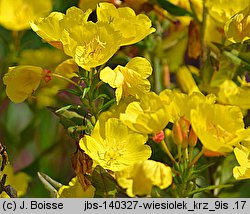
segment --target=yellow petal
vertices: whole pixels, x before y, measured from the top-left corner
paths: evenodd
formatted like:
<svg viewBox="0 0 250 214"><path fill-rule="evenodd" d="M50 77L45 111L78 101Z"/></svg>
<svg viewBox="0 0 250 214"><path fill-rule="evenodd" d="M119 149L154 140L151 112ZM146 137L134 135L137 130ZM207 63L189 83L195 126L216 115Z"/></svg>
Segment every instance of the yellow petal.
<svg viewBox="0 0 250 214"><path fill-rule="evenodd" d="M68 186L65 185L61 187L58 191L57 196L57 198L92 198L94 197L95 189L92 185L85 191L83 189L77 177L75 177L70 181Z"/></svg>
<svg viewBox="0 0 250 214"><path fill-rule="evenodd" d="M133 70L138 73L141 77L143 79L145 79L149 77L152 73L152 68L150 63L147 59L140 57L134 57L126 64L126 68Z"/></svg>
<svg viewBox="0 0 250 214"><path fill-rule="evenodd" d="M8 73L4 75L3 81L6 86L6 91L7 95L13 102L18 103L22 102L30 96L31 96L33 92L37 89L43 77L43 69L39 67L31 66L18 66L16 67L10 67Z"/></svg>
<svg viewBox="0 0 250 214"><path fill-rule="evenodd" d="M150 195L151 193L152 186L157 186L162 189L164 189L170 186L172 182L172 175L171 168L159 162L158 162L151 160L147 160L145 161L141 161L126 169L115 174L118 182L121 187L125 188L127 193L130 197Z"/></svg>
<svg viewBox="0 0 250 214"><path fill-rule="evenodd" d="M122 73L117 70L118 69L113 70L109 67L107 67L102 70L101 69L100 75L100 79L104 82L109 84L112 88L116 88L122 85L124 78Z"/></svg>

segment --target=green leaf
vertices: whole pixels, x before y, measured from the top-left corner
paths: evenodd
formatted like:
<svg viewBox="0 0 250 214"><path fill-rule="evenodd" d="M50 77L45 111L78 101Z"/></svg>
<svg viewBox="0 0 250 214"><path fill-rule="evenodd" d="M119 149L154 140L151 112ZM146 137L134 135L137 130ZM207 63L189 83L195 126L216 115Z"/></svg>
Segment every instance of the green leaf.
<svg viewBox="0 0 250 214"><path fill-rule="evenodd" d="M85 87L87 88L84 88L82 95L82 97L80 98L84 99L84 98L90 89L90 87Z"/></svg>
<svg viewBox="0 0 250 214"><path fill-rule="evenodd" d="M190 12L181 7L177 6L166 0L157 0L158 4L164 9L166 10L171 14L177 16L189 16L193 17L193 14Z"/></svg>
<svg viewBox="0 0 250 214"><path fill-rule="evenodd" d="M99 109L99 114L102 110L103 111L107 109L115 102L115 98L111 100L104 104L100 110Z"/></svg>
<svg viewBox="0 0 250 214"><path fill-rule="evenodd" d="M154 198L169 198L172 196L167 192L166 188L165 190L163 190L156 186L153 186L151 192L151 197Z"/></svg>
<svg viewBox="0 0 250 214"><path fill-rule="evenodd" d="M109 100L111 98L106 94L100 94L94 99L105 98Z"/></svg>
<svg viewBox="0 0 250 214"><path fill-rule="evenodd" d="M216 189L221 188L219 189L224 188L234 187L233 186L233 184L228 184L226 185L213 185L205 187L199 188L189 193L189 196L191 196L198 193L205 191L213 190Z"/></svg>
<svg viewBox="0 0 250 214"><path fill-rule="evenodd" d="M73 111L68 110L72 107L72 105L68 105L68 106L63 107L55 111L55 113L62 115L64 117L69 119L76 118L84 119L84 117L77 113Z"/></svg>
<svg viewBox="0 0 250 214"><path fill-rule="evenodd" d="M96 188L95 197L102 198L111 197L115 197L115 196L117 192L117 187L116 182L111 175L108 174L107 171L100 166L97 166L94 171L92 175L92 185Z"/></svg>
<svg viewBox="0 0 250 214"><path fill-rule="evenodd" d="M65 89L62 91L65 91L71 94L78 96L78 97L82 95L83 94L78 91L70 89Z"/></svg>
<svg viewBox="0 0 250 214"><path fill-rule="evenodd" d="M208 84L209 84L212 78L212 76L214 72L211 61L211 57L208 57L204 65L201 69L201 73L203 84L207 85Z"/></svg>

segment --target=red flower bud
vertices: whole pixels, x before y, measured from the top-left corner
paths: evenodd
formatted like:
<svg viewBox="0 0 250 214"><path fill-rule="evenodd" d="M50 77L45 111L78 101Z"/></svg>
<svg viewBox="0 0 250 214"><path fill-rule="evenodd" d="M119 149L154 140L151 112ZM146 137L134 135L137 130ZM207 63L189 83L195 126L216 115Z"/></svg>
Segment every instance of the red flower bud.
<svg viewBox="0 0 250 214"><path fill-rule="evenodd" d="M154 142L159 143L163 140L165 136L164 137L164 133L165 132L161 131L160 132L153 136L153 138L152 138Z"/></svg>

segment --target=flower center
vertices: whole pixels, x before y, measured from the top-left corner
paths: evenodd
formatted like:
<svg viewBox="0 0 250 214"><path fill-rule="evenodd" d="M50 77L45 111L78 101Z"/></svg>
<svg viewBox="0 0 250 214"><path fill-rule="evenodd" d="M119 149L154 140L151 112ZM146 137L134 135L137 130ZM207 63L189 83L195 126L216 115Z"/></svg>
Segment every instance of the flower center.
<svg viewBox="0 0 250 214"><path fill-rule="evenodd" d="M106 149L107 147L106 151L99 151L98 154L99 158L103 161L104 161L106 166L111 167L109 166L113 165L117 164L118 159L122 156L123 156L125 149L118 145L113 145L107 144Z"/></svg>
<svg viewBox="0 0 250 214"><path fill-rule="evenodd" d="M85 43L85 44L76 48L76 57L75 55L76 61L77 61L82 64L86 64L93 59L97 59L96 58L105 47L106 43L100 41L99 36L97 36L93 38L89 43Z"/></svg>

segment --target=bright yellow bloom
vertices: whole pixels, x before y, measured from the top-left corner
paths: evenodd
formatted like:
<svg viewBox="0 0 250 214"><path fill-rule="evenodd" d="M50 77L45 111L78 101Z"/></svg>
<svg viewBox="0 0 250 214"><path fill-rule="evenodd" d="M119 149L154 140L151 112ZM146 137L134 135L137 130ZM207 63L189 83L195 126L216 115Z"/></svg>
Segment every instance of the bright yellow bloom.
<svg viewBox="0 0 250 214"><path fill-rule="evenodd" d="M35 94L34 94L36 98L36 103L39 108L46 106L51 106L56 105L57 101L55 97L58 93L61 90L65 89L69 86L69 82L66 81L62 79L52 76L51 75L51 79L47 82L43 82L37 90ZM73 78L73 77L77 76L76 72L78 71L78 67L76 63L75 63L73 59L68 59L59 64L54 70L53 68L52 74L58 74L69 79ZM47 75L50 76L50 74Z"/></svg>
<svg viewBox="0 0 250 214"><path fill-rule="evenodd" d="M10 67L8 73L4 75L3 81L6 86L6 91L7 95L13 102L18 103L22 102L26 99L33 94L33 93L38 87L45 74L42 68L34 66L29 66L21 65L23 66Z"/></svg>
<svg viewBox="0 0 250 214"><path fill-rule="evenodd" d="M107 3L100 3L98 7L97 8L97 15L98 21L103 21L108 23L112 26L113 26L115 30L120 32L122 35L122 39L120 44L121 46L128 45L136 43L140 41L150 34L156 31L155 30L155 29L150 26L152 26L151 21L146 15L142 14L136 15L132 8L126 7L122 7L117 9L113 4Z"/></svg>
<svg viewBox="0 0 250 214"><path fill-rule="evenodd" d="M52 12L49 16L44 18L40 18L32 22L30 22L30 25L33 31L35 32L43 39L53 46L57 48L62 49L62 44L60 40L61 39L62 29L60 24L60 20L62 20L65 15L63 13L57 12Z"/></svg>
<svg viewBox="0 0 250 214"><path fill-rule="evenodd" d="M242 11L236 14L225 24L224 28L227 39L234 43L239 42L243 42L246 40L250 39L250 5L247 7Z"/></svg>
<svg viewBox="0 0 250 214"><path fill-rule="evenodd" d="M65 53L73 58L78 65L83 68L87 70L98 66L103 64L109 60L115 53L119 49L120 41L120 34L113 29L108 23L100 22L95 23L89 22L82 25L73 26L73 27L64 32L63 36L62 41L64 48Z"/></svg>
<svg viewBox="0 0 250 214"><path fill-rule="evenodd" d="M191 120L192 128L194 129L195 133L198 137L204 146L209 150L224 153L233 151L233 146L237 145L241 139L241 133L244 129L243 115L239 107L233 106L225 106L217 104L212 104L202 103L196 108L191 111Z"/></svg>
<svg viewBox="0 0 250 214"><path fill-rule="evenodd" d="M126 189L126 193L131 197L140 196L150 195L153 186L157 186L162 189L164 189L171 185L172 181L172 177L171 168L167 166L162 163L151 160L147 160L145 161L141 161L126 169L115 174L118 183L122 188Z"/></svg>
<svg viewBox="0 0 250 214"><path fill-rule="evenodd" d="M149 158L151 154L151 150L149 146L145 145L147 139L146 136L133 132L125 125L118 119L114 118L110 118L105 122L104 126L100 126L99 122L97 122L90 136L85 135L80 141L80 148L102 167L113 171L119 171L124 169L131 165Z"/></svg>
<svg viewBox="0 0 250 214"><path fill-rule="evenodd" d="M119 102L122 97L126 97L130 95L134 96L137 98L141 97L143 94L150 91L150 83L147 79L151 74L152 72L152 68L149 61L144 58L138 57L136 57L130 60L125 67L121 66L117 66L114 70L108 67L104 68L100 73L100 79L105 82L109 84L112 88L117 88L115 94L117 103L120 103Z"/></svg>
<svg viewBox="0 0 250 214"><path fill-rule="evenodd" d="M237 180L240 179L249 179L250 177L250 152L249 148L243 147L245 146L239 146L241 147L237 147L234 149L234 153L238 162L240 166L237 166L233 168L233 175Z"/></svg>
<svg viewBox="0 0 250 214"><path fill-rule="evenodd" d="M231 80L226 80L220 86L220 88L218 94L218 101L219 101L224 104L236 105L243 109L249 109L250 107L250 99L249 101L250 93L250 85L246 86L243 85L240 87Z"/></svg>
<svg viewBox="0 0 250 214"><path fill-rule="evenodd" d="M128 105L130 103L137 100L134 97L130 96L123 99L118 103L120 104L115 103L106 111L102 112L99 116L99 122L101 123L106 121L110 118L120 118L120 114L125 112Z"/></svg>
<svg viewBox="0 0 250 214"><path fill-rule="evenodd" d="M77 76L76 72L78 71L78 67L74 60L70 59L66 60L68 57L61 51L57 49L47 48L43 48L39 49L30 49L22 51L20 56L18 60L18 65L36 65L48 69L50 73L47 74L48 81L42 81L40 85L36 91L34 95L37 98L28 101L35 101L38 107L51 106L55 105L58 102L54 95L57 95L58 91L67 88L69 84L67 81L57 78L51 76L51 74L58 74L62 76L70 79L75 76Z"/></svg>
<svg viewBox="0 0 250 214"><path fill-rule="evenodd" d="M27 188L28 188L28 184L31 180L31 177L27 175L28 174L22 172L14 173L14 170L12 166L8 164L7 164L4 169L2 173L1 172L1 176L4 174L8 175L6 181L5 186L10 185L17 191L17 196L20 197L26 194ZM2 192L0 196L1 197L5 198L9 198L9 196L4 192Z"/></svg>
<svg viewBox="0 0 250 214"><path fill-rule="evenodd" d="M64 52L68 55L72 57L78 65L87 70L98 66L103 64L109 60L120 47L120 33L116 31L106 22L99 22L95 23L86 21L91 12L91 9L84 12L78 8L72 7L67 10L66 15L56 12L51 13L47 18L41 19L31 24L33 30L40 36L54 46L59 48L63 48Z"/></svg>
<svg viewBox="0 0 250 214"><path fill-rule="evenodd" d="M202 93L198 92L193 92L192 94L188 95L185 94L177 91L173 91L168 89L164 89L160 94L161 99L167 101L167 102L172 101L172 104L170 110L169 108L170 120L172 122L174 122L178 120L182 117L190 121L190 114L191 110L196 108L200 103L214 103L216 97L212 94L205 96Z"/></svg>
<svg viewBox="0 0 250 214"><path fill-rule="evenodd" d="M208 8L209 13L213 18L221 23L224 23L230 19L233 15L247 7L249 3L249 0L239 0L235 1L227 0L209 0L205 3Z"/></svg>
<svg viewBox="0 0 250 214"><path fill-rule="evenodd" d="M239 0L235 1L227 0L209 0L206 2L207 4L209 14L207 20L207 26L205 30L205 40L214 51L218 51L217 47L213 44L211 43L214 42L221 42L225 39L224 30L224 26L227 21L234 15L248 6L249 2L249 0Z"/></svg>
<svg viewBox="0 0 250 214"><path fill-rule="evenodd" d="M92 11L90 10L84 12L80 9L75 7L72 7L67 10L65 14L58 12L52 12L49 16L44 18L40 18L33 22L31 22L31 26L34 31L42 38L53 46L58 48L61 49L63 48L61 38L62 40L62 35L64 31L74 26L78 25L82 25L82 24L87 22L88 17Z"/></svg>
<svg viewBox="0 0 250 214"><path fill-rule="evenodd" d="M47 14L48 13L52 10L52 1L50 0L35 0L37 1L29 0L1 0L0 3L0 24L4 26L6 28L10 30L17 31L24 30L29 28L29 22L34 20L37 18Z"/></svg>
<svg viewBox="0 0 250 214"><path fill-rule="evenodd" d="M80 183L79 182L77 177L75 177L70 181L68 186L64 185L58 190L57 194L57 198L92 198L94 197L95 189L92 185L85 191L83 189Z"/></svg>
<svg viewBox="0 0 250 214"><path fill-rule="evenodd" d="M169 111L170 102L161 100L161 99L158 95L153 92L148 92L150 93L147 93L142 96L140 101L135 101L129 104L126 109L125 113L120 114L120 118L128 127L137 132L145 134L156 134L164 129L165 127L168 123L170 118Z"/></svg>

